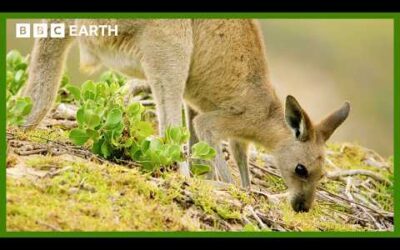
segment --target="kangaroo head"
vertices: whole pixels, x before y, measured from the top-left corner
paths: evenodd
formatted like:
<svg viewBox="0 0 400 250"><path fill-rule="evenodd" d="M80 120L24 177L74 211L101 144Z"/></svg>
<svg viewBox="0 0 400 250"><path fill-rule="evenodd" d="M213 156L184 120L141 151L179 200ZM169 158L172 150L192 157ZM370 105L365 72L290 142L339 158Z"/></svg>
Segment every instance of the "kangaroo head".
<svg viewBox="0 0 400 250"><path fill-rule="evenodd" d="M350 110L350 104L347 102L339 109L330 114L318 124L314 125L294 97L288 96L286 100L285 109L285 120L287 125L292 132L292 135L281 143L275 154L277 165L288 188L289 194L289 200L293 209L297 212L307 212L310 208L314 199L317 184L323 176L324 152L324 144L329 138L338 126L341 125L348 115Z"/></svg>

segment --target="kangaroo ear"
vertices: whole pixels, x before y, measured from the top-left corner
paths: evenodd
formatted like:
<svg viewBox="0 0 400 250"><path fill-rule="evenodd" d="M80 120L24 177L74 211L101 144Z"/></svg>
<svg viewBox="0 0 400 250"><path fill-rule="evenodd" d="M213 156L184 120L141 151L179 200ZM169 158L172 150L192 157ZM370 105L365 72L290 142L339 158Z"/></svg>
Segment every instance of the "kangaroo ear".
<svg viewBox="0 0 400 250"><path fill-rule="evenodd" d="M308 116L302 108L294 97L289 94L286 99L285 112L285 119L287 124L293 131L296 138L300 141L307 141L310 137L312 133L313 129L311 122Z"/></svg>
<svg viewBox="0 0 400 250"><path fill-rule="evenodd" d="M318 132L322 137L324 141L327 141L333 133L337 128L339 126L345 121L349 114L350 110L350 103L346 101L342 107L336 110L330 114L324 119L315 127Z"/></svg>

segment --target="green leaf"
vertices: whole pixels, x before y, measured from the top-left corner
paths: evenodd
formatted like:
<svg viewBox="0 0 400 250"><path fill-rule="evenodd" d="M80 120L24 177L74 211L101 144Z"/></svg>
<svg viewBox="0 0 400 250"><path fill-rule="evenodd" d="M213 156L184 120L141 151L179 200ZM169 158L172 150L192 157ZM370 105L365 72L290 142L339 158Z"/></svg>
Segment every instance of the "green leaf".
<svg viewBox="0 0 400 250"><path fill-rule="evenodd" d="M107 158L111 155L111 147L108 143L107 141L104 141L102 145L101 146L101 152L104 157Z"/></svg>
<svg viewBox="0 0 400 250"><path fill-rule="evenodd" d="M110 92L112 93L116 93L119 89L120 87L118 83L112 82L110 85Z"/></svg>
<svg viewBox="0 0 400 250"><path fill-rule="evenodd" d="M86 132L85 130L81 129L74 129L70 131L69 137L72 141L74 144L78 145L82 145L86 143L90 137L89 136Z"/></svg>
<svg viewBox="0 0 400 250"><path fill-rule="evenodd" d="M95 98L95 92L90 91L87 91L83 92L83 99L86 100L94 100Z"/></svg>
<svg viewBox="0 0 400 250"><path fill-rule="evenodd" d="M105 126L109 127L113 127L117 125L122 122L122 116L123 114L120 108L114 108L108 113L106 121Z"/></svg>
<svg viewBox="0 0 400 250"><path fill-rule="evenodd" d="M16 115L23 116L25 116L29 114L31 110L32 106L32 104L30 98L18 98L15 103L15 105L12 112Z"/></svg>
<svg viewBox="0 0 400 250"><path fill-rule="evenodd" d="M163 144L159 138L152 138L150 141L149 149L153 151L161 150Z"/></svg>
<svg viewBox="0 0 400 250"><path fill-rule="evenodd" d="M135 116L142 113L144 111L144 107L139 103L137 102L133 102L135 103L130 104L127 109L127 114L130 116Z"/></svg>
<svg viewBox="0 0 400 250"><path fill-rule="evenodd" d="M101 82L96 85L96 95L99 97L108 98L110 94L109 89L109 87L107 83Z"/></svg>
<svg viewBox="0 0 400 250"><path fill-rule="evenodd" d="M167 142L171 143L182 144L186 142L189 138L189 134L188 130L184 127L170 127L168 128L167 128L165 133Z"/></svg>
<svg viewBox="0 0 400 250"><path fill-rule="evenodd" d="M9 124L18 126L23 124L24 120L20 117L18 116L14 116L9 118L8 117L7 121Z"/></svg>
<svg viewBox="0 0 400 250"><path fill-rule="evenodd" d="M101 155L101 147L104 141L103 137L102 139L101 139L96 142L94 142L92 148L92 152L98 155Z"/></svg>
<svg viewBox="0 0 400 250"><path fill-rule="evenodd" d="M159 158L158 158L160 165L164 166L168 166L172 164L173 162L172 158L170 156L166 150L165 149L161 151L158 155Z"/></svg>
<svg viewBox="0 0 400 250"><path fill-rule="evenodd" d="M26 70L28 66L28 64L24 62L20 62L22 63L17 64L15 68L15 70L18 70L16 71L21 70L26 71ZM25 60L24 58L23 60Z"/></svg>
<svg viewBox="0 0 400 250"><path fill-rule="evenodd" d="M154 171L158 166L159 168L159 165L149 160L145 159L146 160L142 160L138 161L140 162L142 166L144 171L150 172Z"/></svg>
<svg viewBox="0 0 400 250"><path fill-rule="evenodd" d="M203 142L198 142L192 146L192 152L193 156L200 156L207 155L209 151L209 147L207 143Z"/></svg>
<svg viewBox="0 0 400 250"><path fill-rule="evenodd" d="M192 164L191 166L191 170L194 175L202 175L210 171L211 169L209 165L201 164Z"/></svg>
<svg viewBox="0 0 400 250"><path fill-rule="evenodd" d="M182 156L181 147L178 145L170 145L168 148L167 154L171 157L172 161L174 161L178 162L182 161Z"/></svg>
<svg viewBox="0 0 400 250"><path fill-rule="evenodd" d="M204 142L199 142L192 146L192 158L197 159L199 159L210 160L214 158L216 154L216 151L206 143Z"/></svg>
<svg viewBox="0 0 400 250"><path fill-rule="evenodd" d="M111 140L111 144L116 147L121 147L125 144L121 143L120 142L122 137L123 127L122 123L119 123L120 130L118 127L111 130L111 137L110 135Z"/></svg>
<svg viewBox="0 0 400 250"><path fill-rule="evenodd" d="M113 76L111 71L106 71L102 73L99 78L100 81L104 81L106 82L112 80Z"/></svg>
<svg viewBox="0 0 400 250"><path fill-rule="evenodd" d="M142 150L140 146L140 145L133 144L130 150L130 155L132 159L137 161L140 160L140 159L142 155Z"/></svg>
<svg viewBox="0 0 400 250"><path fill-rule="evenodd" d="M170 142L175 143L173 142L178 143L179 139L180 139L181 135L179 128L175 127L168 127L165 132L167 141Z"/></svg>
<svg viewBox="0 0 400 250"><path fill-rule="evenodd" d="M21 63L22 59L22 55L16 50L11 50L11 51L7 53L6 59L7 63L11 65L15 65Z"/></svg>
<svg viewBox="0 0 400 250"><path fill-rule="evenodd" d="M97 141L100 135L98 131L90 129L87 129L86 132L89 137L94 141Z"/></svg>
<svg viewBox="0 0 400 250"><path fill-rule="evenodd" d="M132 146L134 141L133 140L132 138L129 138L125 141L124 146L125 147L127 148Z"/></svg>
<svg viewBox="0 0 400 250"><path fill-rule="evenodd" d="M70 79L68 75L64 72L64 74L62 76L61 83L61 87L66 87L67 85L71 85L70 83Z"/></svg>
<svg viewBox="0 0 400 250"><path fill-rule="evenodd" d="M65 87L71 94L74 98L76 100L80 100L81 98L81 93L80 88L77 87L73 85L69 84L68 83Z"/></svg>
<svg viewBox="0 0 400 250"><path fill-rule="evenodd" d="M146 139L142 141L141 146L143 152L145 152L149 149L150 145L150 139Z"/></svg>
<svg viewBox="0 0 400 250"><path fill-rule="evenodd" d="M85 110L84 115L84 121L87 126L92 129L96 128L100 123L101 122L101 118L96 114L93 111L89 110Z"/></svg>
<svg viewBox="0 0 400 250"><path fill-rule="evenodd" d="M96 109L100 108L104 109L104 106L100 107L99 107L97 99L96 101L92 100L86 100L84 103L83 108L84 106L85 110L92 110L92 112L96 112L97 111Z"/></svg>
<svg viewBox="0 0 400 250"><path fill-rule="evenodd" d="M18 70L15 75L14 80L14 81L18 83L22 81L24 76L25 71L23 70Z"/></svg>
<svg viewBox="0 0 400 250"><path fill-rule="evenodd" d="M29 97L26 97L22 99L25 101L25 106L21 114L21 116L27 116L31 112L33 104L32 103L31 99Z"/></svg>
<svg viewBox="0 0 400 250"><path fill-rule="evenodd" d="M89 80L83 83L81 89L81 93L82 97L86 100L94 100L96 95L95 96L96 91L96 87L94 83L94 82Z"/></svg>
<svg viewBox="0 0 400 250"><path fill-rule="evenodd" d="M144 121L140 121L136 123L133 129L134 130L134 134L138 137L139 140L143 140L142 139L147 137L153 134L154 132L154 130L151 123Z"/></svg>
<svg viewBox="0 0 400 250"><path fill-rule="evenodd" d="M85 115L84 108L82 107L77 111L76 118L79 125L83 125L85 121L85 117L84 113Z"/></svg>
<svg viewBox="0 0 400 250"><path fill-rule="evenodd" d="M147 156L148 156L147 158L150 162L151 164L155 165L160 166L162 165L160 157L160 152L158 151L152 151L150 150L146 152Z"/></svg>
<svg viewBox="0 0 400 250"><path fill-rule="evenodd" d="M95 93L96 91L96 86L94 82L90 80L87 80L89 81L85 81L82 85L81 88L82 92L90 91Z"/></svg>

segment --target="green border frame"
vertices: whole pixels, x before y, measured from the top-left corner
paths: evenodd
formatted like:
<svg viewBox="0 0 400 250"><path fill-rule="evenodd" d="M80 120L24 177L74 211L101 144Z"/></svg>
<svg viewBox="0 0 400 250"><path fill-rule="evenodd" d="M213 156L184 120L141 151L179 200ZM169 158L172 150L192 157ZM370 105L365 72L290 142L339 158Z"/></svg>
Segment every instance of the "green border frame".
<svg viewBox="0 0 400 250"><path fill-rule="evenodd" d="M1 102L0 107L0 238L3 237L254 237L274 237L278 238L295 237L366 237L370 238L377 237L400 237L400 213L395 212L400 209L400 190L396 189L400 182L400 157L399 153L400 141L400 115L399 111L400 101L399 97L400 63L399 47L400 37L400 12L382 13L308 13L304 12L292 13L281 12L269 13L220 13L178 12L160 13L156 12L138 13L133 12L101 13L31 13L16 12L12 13L0 13L0 59L0 83L0 100L5 100L5 74L6 70L5 66L6 44L6 19L53 18L166 18L248 18L271 19L392 19L394 31L394 122L394 162L395 190L394 197L395 201L394 208L395 213L394 218L394 231L390 232L7 232L6 229L6 155L6 138L5 131L6 107L5 102Z"/></svg>

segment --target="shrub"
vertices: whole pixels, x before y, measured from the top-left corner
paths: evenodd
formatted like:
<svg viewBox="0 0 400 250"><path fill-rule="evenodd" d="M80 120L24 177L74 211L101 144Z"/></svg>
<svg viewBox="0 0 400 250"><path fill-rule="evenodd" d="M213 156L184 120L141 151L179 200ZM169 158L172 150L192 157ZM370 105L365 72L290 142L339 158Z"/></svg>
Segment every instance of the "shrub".
<svg viewBox="0 0 400 250"><path fill-rule="evenodd" d="M32 103L29 97L18 97L17 95L20 90L27 80L28 74L27 72L29 56L23 57L17 50L12 50L7 54L6 59L6 100L7 110L6 115L7 125L21 125L25 122L25 118L31 111L32 107Z"/></svg>
<svg viewBox="0 0 400 250"><path fill-rule="evenodd" d="M164 166L169 166L176 163L194 159L205 160L211 160L215 155L215 150L204 142L200 142L192 147L192 156L185 155L183 151L183 145L187 143L190 137L188 130L184 127L170 127L166 129L164 137L155 136L155 130L152 123L144 119L144 113L146 108L138 102L125 103L123 98L126 93L122 83L116 78L114 74L107 74L101 78L100 82L86 81L80 88L72 85L67 87L69 91L74 97L78 106L77 116L78 128L71 130L69 137L75 145L83 145L87 143L91 143L91 151L107 159L130 159L140 163L145 171L153 171ZM209 170L209 166L202 164L192 164L192 172L195 174L203 174Z"/></svg>

